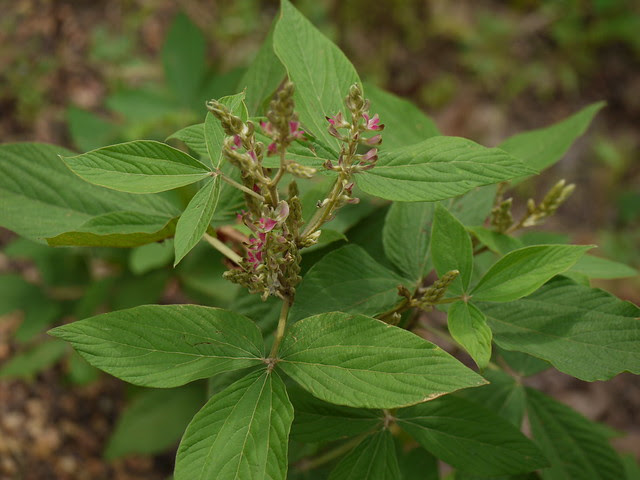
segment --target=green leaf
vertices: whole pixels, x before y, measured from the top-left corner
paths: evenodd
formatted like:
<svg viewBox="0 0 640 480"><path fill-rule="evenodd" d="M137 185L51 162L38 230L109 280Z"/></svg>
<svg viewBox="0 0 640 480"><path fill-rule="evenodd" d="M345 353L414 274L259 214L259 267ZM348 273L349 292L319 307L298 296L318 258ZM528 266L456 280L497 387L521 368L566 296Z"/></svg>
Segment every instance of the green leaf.
<svg viewBox="0 0 640 480"><path fill-rule="evenodd" d="M640 309L631 303L622 301L604 291L576 284L564 277L552 281L533 294L517 301L504 304L484 304L480 306L485 314L494 335L494 340L501 348L520 351L548 361L559 370L586 381L605 380L625 371L640 375Z"/></svg>
<svg viewBox="0 0 640 480"><path fill-rule="evenodd" d="M10 359L4 363L0 371L0 378L16 378L31 379L40 372L50 367L58 361L64 354L67 348L64 342L54 340L40 343L21 352L12 355Z"/></svg>
<svg viewBox="0 0 640 480"><path fill-rule="evenodd" d="M597 102L586 107L580 111L562 121L548 127L518 134L502 142L498 147L523 160L526 164L539 171L552 165L562 158L576 139L585 132L597 112L604 107L605 102Z"/></svg>
<svg viewBox="0 0 640 480"><path fill-rule="evenodd" d="M383 149L393 149L421 142L431 137L441 135L433 120L426 115L411 102L383 90L371 84L365 83L366 96L371 102L370 111L372 115L377 113L385 127L383 134Z"/></svg>
<svg viewBox="0 0 640 480"><path fill-rule="evenodd" d="M541 245L522 248L511 252L496 262L482 278L472 291L472 297L477 301L508 302L532 293L554 276L568 270L591 246L569 245Z"/></svg>
<svg viewBox="0 0 640 480"><path fill-rule="evenodd" d="M487 369L483 372L483 376L491 383L469 390L463 390L456 394L470 401L480 404L486 408L506 419L516 427L520 428L523 420L526 407L526 398L524 388L521 383L515 381L512 376L500 370Z"/></svg>
<svg viewBox="0 0 640 480"><path fill-rule="evenodd" d="M309 392L322 400L340 405L369 408L394 408L426 401L456 390L483 384L485 380L433 344L407 331L366 316L334 312L309 317L294 324L284 339L280 349L278 366Z"/></svg>
<svg viewBox="0 0 640 480"><path fill-rule="evenodd" d="M162 59L167 83L176 97L186 106L190 106L199 91L206 70L205 59L206 41L202 33L185 14L180 13L175 18L168 32L162 51Z"/></svg>
<svg viewBox="0 0 640 480"><path fill-rule="evenodd" d="M551 367L551 365L546 361L528 354L516 351L511 351L503 349L498 346L495 350L507 364L512 371L523 377L535 375Z"/></svg>
<svg viewBox="0 0 640 480"><path fill-rule="evenodd" d="M383 243L386 256L402 273L415 282L419 281L428 273L427 266L429 262L428 255L430 240L430 228L433 218L433 207L431 203L418 202L412 203L396 202L391 205L387 213L383 230Z"/></svg>
<svg viewBox="0 0 640 480"><path fill-rule="evenodd" d="M350 62L340 49L320 32L287 0L282 0L280 17L276 25L273 40L274 51L284 66L290 79L297 85L294 98L301 123L309 132L337 151L339 147L340 141L328 134L326 116L333 116L341 111L345 112L343 101L352 85L359 82L358 74Z"/></svg>
<svg viewBox="0 0 640 480"><path fill-rule="evenodd" d="M246 71L239 84L239 90L246 90L246 103L248 111L252 115L263 114L262 108L266 100L278 87L285 77L286 72L283 66L273 50L273 34L275 21L268 34L249 67Z"/></svg>
<svg viewBox="0 0 640 480"><path fill-rule="evenodd" d="M468 227L468 230L483 244L490 250L496 253L503 255L517 249L521 248L525 245L518 239L505 234L493 231L481 226L474 227Z"/></svg>
<svg viewBox="0 0 640 480"><path fill-rule="evenodd" d="M133 195L114 191L88 184L72 173L56 155L73 155L71 151L52 145L32 143L16 143L0 145L0 200L2 204L0 211L0 225L30 239L41 242L47 237L53 237L61 233L74 230L93 217L116 211L131 210L152 215L161 215L172 216L178 213L175 207L157 195Z"/></svg>
<svg viewBox="0 0 640 480"><path fill-rule="evenodd" d="M167 241L149 244L138 247L132 250L129 259L129 269L136 275L141 275L169 264L174 256L173 239L168 239Z"/></svg>
<svg viewBox="0 0 640 480"><path fill-rule="evenodd" d="M250 374L211 398L195 416L186 431L178 450L174 475L175 480L259 480L266 479L285 480L287 471L287 460L288 436L293 417L293 410L282 381L276 373L262 370Z"/></svg>
<svg viewBox="0 0 640 480"><path fill-rule="evenodd" d="M296 440L306 443L333 441L355 436L382 426L384 418L382 411L378 410L357 409L350 407L340 406L321 401L300 388L289 388L288 391L295 410L295 418L292 426L291 437Z"/></svg>
<svg viewBox="0 0 640 480"><path fill-rule="evenodd" d="M546 465L545 458L535 444L505 419L478 405L463 399L451 395L401 410L396 413L398 425L435 456L461 471L489 476L528 472Z"/></svg>
<svg viewBox="0 0 640 480"><path fill-rule="evenodd" d="M170 136L165 140L176 139L185 143L189 148L203 157L208 158L208 152L205 140L204 131L204 123L192 125L181 129Z"/></svg>
<svg viewBox="0 0 640 480"><path fill-rule="evenodd" d="M178 221L176 228L174 241L175 255L174 266L178 264L183 257L199 242L206 231L212 219L219 200L220 186L220 178L217 176L212 178L207 179L207 181L193 197Z"/></svg>
<svg viewBox="0 0 640 480"><path fill-rule="evenodd" d="M345 456L331 472L328 480L400 480L401 476L393 438L389 430L383 430L366 438L354 449Z"/></svg>
<svg viewBox="0 0 640 480"><path fill-rule="evenodd" d="M601 428L570 408L533 389L526 388L528 415L533 437L550 462L551 467L541 471L541 475L544 480L561 480L570 479L593 480L618 480L624 478L624 468L618 456L602 433Z"/></svg>
<svg viewBox="0 0 640 480"><path fill-rule="evenodd" d="M120 127L117 125L91 112L74 107L68 107L66 115L69 130L74 146L83 151L92 150L112 143L118 139Z"/></svg>
<svg viewBox="0 0 640 480"><path fill-rule="evenodd" d="M491 212L496 194L498 186L494 184L475 188L462 196L452 199L444 204L447 208L463 225L467 226L482 225Z"/></svg>
<svg viewBox="0 0 640 480"><path fill-rule="evenodd" d="M52 329L49 333L70 342L91 365L124 380L137 385L164 388L174 387L219 373L262 364L263 344L259 330L251 320L235 313L219 309L192 305L146 305L104 314Z"/></svg>
<svg viewBox="0 0 640 480"><path fill-rule="evenodd" d="M135 454L145 455L160 453L177 444L190 421L206 400L203 389L201 384L194 383L180 388L170 389L156 389L146 390L136 396L119 417L114 429L108 440L104 455L109 460L128 455Z"/></svg>
<svg viewBox="0 0 640 480"><path fill-rule="evenodd" d="M222 150L224 140L227 136L220 122L211 112L207 112L204 125L204 133L207 151L210 159L214 168L220 168L223 159ZM245 122L247 119L247 112L243 102L244 98L244 93L241 93L224 97L218 101L228 107L231 113L239 117Z"/></svg>
<svg viewBox="0 0 640 480"><path fill-rule="evenodd" d="M470 303L459 301L452 304L448 311L448 329L452 336L471 356L481 370L486 368L490 360L492 335L491 329L487 325L485 315L476 307Z"/></svg>
<svg viewBox="0 0 640 480"><path fill-rule="evenodd" d="M94 217L75 229L46 239L48 244L52 246L79 246L112 247L134 247L160 241L171 237L176 229L176 219L158 215L150 215L145 213L125 211L118 211Z"/></svg>
<svg viewBox="0 0 640 480"><path fill-rule="evenodd" d="M435 457L425 450L419 447L411 449L408 453L398 452L399 458L399 464L403 480L439 480L438 461Z"/></svg>
<svg viewBox="0 0 640 480"><path fill-rule="evenodd" d="M357 185L369 194L394 201L437 201L461 195L479 186L497 183L521 176L536 173L517 159L500 149L484 147L470 140L456 137L436 136L419 143L386 151L382 150L375 168L357 175L356 180Z"/></svg>
<svg viewBox="0 0 640 480"><path fill-rule="evenodd" d="M583 274L590 278L607 279L611 279L633 277L639 274L637 270L622 263L591 255L583 255L568 271Z"/></svg>
<svg viewBox="0 0 640 480"><path fill-rule="evenodd" d="M431 235L431 247L433 263L440 278L450 271L456 270L460 272L459 276L453 281L448 290L457 294L467 291L473 270L473 253L471 240L464 226L439 203L435 209L433 225Z"/></svg>
<svg viewBox="0 0 640 480"><path fill-rule="evenodd" d="M349 244L326 255L312 267L304 277L296 292L296 301L291 310L290 317L293 322L312 315L329 311L341 311L349 313L376 314L391 308L400 298L396 288L407 281L377 262L359 246Z"/></svg>
<svg viewBox="0 0 640 480"><path fill-rule="evenodd" d="M206 178L211 171L201 162L181 151L160 142L141 140L105 147L80 155L62 158L65 164L78 176L90 183L120 191L134 193L153 193L169 190L193 183Z"/></svg>

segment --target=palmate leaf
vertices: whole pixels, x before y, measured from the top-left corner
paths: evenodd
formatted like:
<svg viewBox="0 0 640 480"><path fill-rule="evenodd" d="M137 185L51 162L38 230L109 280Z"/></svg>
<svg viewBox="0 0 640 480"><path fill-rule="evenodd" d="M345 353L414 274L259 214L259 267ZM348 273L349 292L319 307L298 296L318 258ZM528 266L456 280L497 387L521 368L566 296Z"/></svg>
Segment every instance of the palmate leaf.
<svg viewBox="0 0 640 480"><path fill-rule="evenodd" d="M366 438L342 459L330 474L329 480L400 480L401 476L393 437L388 430L383 430Z"/></svg>
<svg viewBox="0 0 640 480"><path fill-rule="evenodd" d="M586 251L592 248L592 246L569 245L537 245L512 251L496 262L485 274L471 292L474 301L508 302L529 294L536 290L552 277L565 271L575 264Z"/></svg>
<svg viewBox="0 0 640 480"><path fill-rule="evenodd" d="M54 237L62 233L74 231L93 218L114 212L131 211L155 217L160 216L170 218L178 214L177 208L158 195L135 195L114 191L89 184L72 173L57 156L74 155L71 151L52 145L33 143L17 143L0 145L0 225L30 239L43 243L47 237Z"/></svg>
<svg viewBox="0 0 640 480"><path fill-rule="evenodd" d="M313 395L327 402L348 406L370 408L394 408L426 401L459 389L481 385L486 382L481 377L433 344L407 331L366 316L335 312L310 317L295 323L283 340L279 355L278 367Z"/></svg>
<svg viewBox="0 0 640 480"><path fill-rule="evenodd" d="M153 193L169 190L193 183L206 178L210 173L210 169L196 159L181 151L160 142L144 140L139 140L105 147L79 155L61 158L65 164L78 176L90 183L119 191L133 193Z"/></svg>
<svg viewBox="0 0 640 480"><path fill-rule="evenodd" d="M343 101L349 91L349 87L360 80L354 67L340 49L320 32L287 0L282 0L280 16L275 28L273 40L274 51L284 66L290 79L295 83L296 87L294 98L301 123L306 130L337 151L340 141L328 134L326 116L332 116L345 109Z"/></svg>
<svg viewBox="0 0 640 480"><path fill-rule="evenodd" d="M545 458L537 446L509 422L481 406L455 396L449 395L441 398L397 411L397 424L429 451L440 459L462 471L489 476L528 472L547 465Z"/></svg>
<svg viewBox="0 0 640 480"><path fill-rule="evenodd" d="M419 143L386 151L382 150L375 168L357 175L356 182L359 187L369 194L390 200L410 202L421 201L437 201L461 195L479 186L497 183L516 177L537 173L529 167L503 150L484 147L470 140L457 137L436 136Z"/></svg>
<svg viewBox="0 0 640 480"><path fill-rule="evenodd" d="M261 335L255 324L246 317L221 309L191 305L147 305L104 314L53 329L49 333L54 336L69 341L78 352L92 365L119 378L137 385L164 388L179 386L197 379L206 378L222 372L240 369L261 364L264 348Z"/></svg>
<svg viewBox="0 0 640 480"><path fill-rule="evenodd" d="M631 303L622 301L601 290L577 284L566 278L557 278L528 297L512 302L501 304L482 304L480 307L487 317L494 336L494 340L501 348L520 351L548 361L559 370L586 381L605 380L625 371L640 375L640 309Z"/></svg>
<svg viewBox="0 0 640 480"><path fill-rule="evenodd" d="M621 460L602 433L601 427L585 418L574 410L531 388L526 388L527 410L533 438L549 460L551 466L541 471L542 480L582 479L587 480L616 480L625 478L624 469Z"/></svg>
<svg viewBox="0 0 640 480"><path fill-rule="evenodd" d="M288 398L284 384L276 372L268 372L263 369L246 376L212 397L195 416L186 431L178 450L174 480L261 480L266 479L285 480L287 470L287 440L293 417L293 408Z"/></svg>

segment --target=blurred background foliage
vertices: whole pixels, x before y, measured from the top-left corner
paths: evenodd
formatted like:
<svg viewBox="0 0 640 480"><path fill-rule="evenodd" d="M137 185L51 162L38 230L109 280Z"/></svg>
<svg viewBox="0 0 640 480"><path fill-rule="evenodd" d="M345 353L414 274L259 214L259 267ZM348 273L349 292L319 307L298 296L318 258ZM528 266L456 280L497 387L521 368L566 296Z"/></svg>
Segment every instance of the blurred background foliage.
<svg viewBox="0 0 640 480"><path fill-rule="evenodd" d="M575 193L545 227L576 243L597 243L600 255L640 268L640 3L633 0L413 0L297 0L294 4L347 54L363 78L411 100L435 119L443 134L464 136L490 146L517 132L549 125L600 99L608 103L591 128L562 161L534 181L517 185L515 205L523 208L527 197L540 198L560 177L578 185ZM235 93L237 83L263 41L278 10L278 0L4 0L0 26L0 141L44 141L82 151L117 142L141 138L162 140L184 126L203 121L205 100ZM156 302L197 302L225 307L235 296L235 287L221 280L222 264L218 255L202 244L174 271L170 241L129 250L103 249L51 249L0 231L0 315L22 310L15 319L0 324L0 377L31 378L57 362L56 380L77 385L92 385L99 374L63 344L42 336L42 329L54 321L87 317L97 312ZM137 452L136 445L151 445L160 452L177 439L204 394L205 384L163 394L154 390L128 389L123 396L121 383L101 384L95 394L104 396L104 388L116 389L129 406L115 429L98 427L109 458ZM640 303L640 278L600 283L620 296ZM158 425L181 404L184 415L159 430L136 425L136 411L148 409L155 404L151 421ZM233 307L267 317L272 304L246 301ZM98 465L90 478L104 478L102 468L120 468ZM112 416L123 407L111 405ZM131 436L145 430L148 438ZM153 478L149 469L141 478Z"/></svg>

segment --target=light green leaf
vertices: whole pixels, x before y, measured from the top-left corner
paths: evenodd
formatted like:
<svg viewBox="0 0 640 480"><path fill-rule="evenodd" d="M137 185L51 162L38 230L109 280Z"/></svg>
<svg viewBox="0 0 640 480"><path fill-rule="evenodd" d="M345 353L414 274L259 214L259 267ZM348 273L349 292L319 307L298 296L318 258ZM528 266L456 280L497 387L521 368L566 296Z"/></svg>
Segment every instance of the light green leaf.
<svg viewBox="0 0 640 480"><path fill-rule="evenodd" d="M518 239L505 234L493 231L481 226L477 226L475 227L468 227L468 230L483 244L490 250L496 253L503 255L524 246L523 242Z"/></svg>
<svg viewBox="0 0 640 480"><path fill-rule="evenodd" d="M192 125L181 129L170 136L165 140L176 139L185 143L189 148L203 157L208 158L208 152L205 140L204 131L204 123Z"/></svg>
<svg viewBox="0 0 640 480"><path fill-rule="evenodd" d="M47 239L47 243L52 246L75 246L134 247L160 241L169 238L174 234L176 227L176 220L165 216L147 214L138 212L124 211L118 211L94 217L75 229Z"/></svg>
<svg viewBox="0 0 640 480"><path fill-rule="evenodd" d="M193 197L180 217L176 227L174 243L175 253L175 257L174 266L178 264L183 257L199 242L206 231L210 223L218 203L220 188L220 179L217 175L216 177L208 178L206 182Z"/></svg>
<svg viewBox="0 0 640 480"><path fill-rule="evenodd" d="M471 240L464 226L440 204L436 205L431 236L431 248L433 263L440 278L450 271L456 270L460 272L459 276L453 281L448 290L457 294L467 291L473 270L473 253Z"/></svg>
<svg viewBox="0 0 640 480"><path fill-rule="evenodd" d="M293 408L288 398L284 384L276 372L261 370L248 375L212 397L195 416L186 431L178 450L174 476L175 480L260 480L264 479L285 480L287 471L288 434L293 418Z"/></svg>
<svg viewBox="0 0 640 480"><path fill-rule="evenodd" d="M480 306L487 318L494 335L494 341L502 348L524 352L547 361L559 370L586 381L605 380L625 371L640 375L640 309L631 303L622 301L601 290L578 285L565 278L559 278L549 283L530 296L517 301L504 304L484 304Z"/></svg>
<svg viewBox="0 0 640 480"><path fill-rule="evenodd" d="M54 336L69 341L90 364L104 371L136 385L164 388L174 387L219 373L262 364L263 344L259 330L252 321L243 316L221 309L191 305L147 305L100 315L55 328L48 333Z"/></svg>
<svg viewBox="0 0 640 480"><path fill-rule="evenodd" d="M491 346L492 334L491 330L487 325L485 315L476 307L470 303L459 301L452 304L448 311L448 329L452 336L471 356L479 368L483 369L487 367L491 356Z"/></svg>
<svg viewBox="0 0 640 480"><path fill-rule="evenodd" d="M526 164L539 171L552 165L562 158L576 139L585 132L597 112L604 107L605 102L598 102L585 107L580 111L562 121L548 127L518 134L502 142L498 147L523 160Z"/></svg>
<svg viewBox="0 0 640 480"><path fill-rule="evenodd" d="M592 480L618 480L624 478L624 468L618 456L601 432L601 428L585 418L572 409L531 388L527 388L527 409L533 437L550 462L551 467L541 470L541 475L544 480L562 480L569 479Z"/></svg>
<svg viewBox="0 0 640 480"><path fill-rule="evenodd" d="M482 225L491 212L496 194L498 185L494 184L476 188L461 196L442 203L463 225L467 226Z"/></svg>
<svg viewBox="0 0 640 480"><path fill-rule="evenodd" d="M204 76L206 67L205 60L206 41L202 33L185 14L180 13L175 18L168 32L162 51L162 58L166 80L174 95L187 106L191 105L198 92Z"/></svg>
<svg viewBox="0 0 640 480"><path fill-rule="evenodd" d="M407 331L366 316L335 312L309 317L294 324L284 339L280 350L278 366L309 392L322 400L340 405L369 408L394 408L426 401L459 389L481 385L485 381L479 376L433 344Z"/></svg>
<svg viewBox="0 0 640 480"><path fill-rule="evenodd" d="M273 24L268 34L249 67L240 81L238 90L244 90L246 87L246 103L248 111L252 115L258 115L263 113L262 108L267 98L274 92L285 77L286 71L278 58L275 54L273 48Z"/></svg>
<svg viewBox="0 0 640 480"><path fill-rule="evenodd" d="M72 173L59 159L57 155L74 155L71 151L52 145L32 143L17 143L0 145L0 225L32 240L43 242L45 237L53 237L61 233L74 230L93 217L116 211L129 210L133 208L138 212L147 214L172 216L178 213L177 209L158 195L133 195L114 191L88 184Z"/></svg>
<svg viewBox="0 0 640 480"><path fill-rule="evenodd" d="M219 120L210 112L208 112L205 119L204 128L205 141L208 154L214 168L220 168L223 159L222 152L222 148L226 135ZM244 98L244 93L240 93L233 95L227 96L219 99L219 102L228 107L232 114L236 115L244 121L248 120L246 108L243 102Z"/></svg>
<svg viewBox="0 0 640 480"><path fill-rule="evenodd" d="M422 202L409 203L401 202L394 202L387 213L383 230L383 243L386 256L402 273L415 282L420 281L427 271L431 224L433 219L433 204Z"/></svg>
<svg viewBox="0 0 640 480"><path fill-rule="evenodd" d="M145 455L160 453L177 444L190 421L206 400L202 385L195 383L178 388L172 389L154 389L146 390L137 395L119 417L114 429L108 440L104 455L109 460L128 455L135 454Z"/></svg>
<svg viewBox="0 0 640 480"><path fill-rule="evenodd" d="M426 115L411 102L365 82L366 97L371 101L370 111L372 115L377 113L385 127L383 135L383 149L393 149L412 144L418 143L431 137L441 135L433 120Z"/></svg>
<svg viewBox="0 0 640 480"><path fill-rule="evenodd" d="M528 472L547 465L546 460L538 448L514 426L506 420L479 405L451 395L401 410L396 413L398 425L435 456L461 471L488 476Z"/></svg>
<svg viewBox="0 0 640 480"><path fill-rule="evenodd" d="M468 390L463 390L457 394L470 401L481 404L486 408L506 419L519 429L521 427L526 407L526 398L524 388L520 382L516 382L515 378L501 370L486 369L482 374L490 383L481 387Z"/></svg>
<svg viewBox="0 0 640 480"><path fill-rule="evenodd" d="M393 438L389 430L383 430L366 438L354 449L345 456L331 472L328 480L400 480L401 476Z"/></svg>
<svg viewBox="0 0 640 480"><path fill-rule="evenodd" d="M320 32L287 0L282 0L280 17L276 25L273 40L274 51L286 69L289 77L296 85L294 98L301 123L309 132L337 151L340 141L328 134L326 116L332 116L345 109L343 101L349 92L350 86L359 82L358 74L350 62L340 49Z"/></svg>
<svg viewBox="0 0 640 480"><path fill-rule="evenodd" d="M194 158L181 151L160 142L141 140L105 147L80 155L62 158L65 164L78 176L90 183L120 191L134 193L153 193L169 190L193 183L206 178L211 172L206 166Z"/></svg>
<svg viewBox="0 0 640 480"><path fill-rule="evenodd" d="M40 343L16 354L12 355L10 359L4 363L0 370L0 379L5 378L13 378L32 379L37 374L53 365L64 355L67 348L64 342L54 340Z"/></svg>
<svg viewBox="0 0 640 480"><path fill-rule="evenodd" d="M141 275L169 264L174 256L173 239L168 239L167 241L149 244L138 247L132 250L129 259L129 269L136 275Z"/></svg>
<svg viewBox="0 0 640 480"><path fill-rule="evenodd" d="M537 173L501 149L484 147L470 140L456 137L435 136L417 144L381 152L375 168L357 175L356 180L357 185L369 194L394 201L432 201L441 200L461 195L479 186L497 183L519 176Z"/></svg>
<svg viewBox="0 0 640 480"><path fill-rule="evenodd" d="M554 276L568 270L591 246L569 245L538 245L519 249L511 252L496 262L482 278L472 291L472 297L477 301L508 302L532 293Z"/></svg>
<svg viewBox="0 0 640 480"><path fill-rule="evenodd" d="M590 278L607 279L611 279L633 277L639 274L637 270L622 263L591 255L584 255L567 271L583 274Z"/></svg>
<svg viewBox="0 0 640 480"><path fill-rule="evenodd" d="M384 416L381 410L359 409L331 404L318 399L314 397L301 388L289 388L288 391L295 410L295 417L292 428L291 435L293 439L306 443L333 441L350 437L372 430L377 427L382 427Z"/></svg>
<svg viewBox="0 0 640 480"><path fill-rule="evenodd" d="M349 313L376 314L387 310L400 300L396 288L407 281L374 260L364 249L355 245L347 245L326 255L312 267L304 277L296 292L296 301L291 310L290 317L293 322L312 315L329 311L341 311Z"/></svg>

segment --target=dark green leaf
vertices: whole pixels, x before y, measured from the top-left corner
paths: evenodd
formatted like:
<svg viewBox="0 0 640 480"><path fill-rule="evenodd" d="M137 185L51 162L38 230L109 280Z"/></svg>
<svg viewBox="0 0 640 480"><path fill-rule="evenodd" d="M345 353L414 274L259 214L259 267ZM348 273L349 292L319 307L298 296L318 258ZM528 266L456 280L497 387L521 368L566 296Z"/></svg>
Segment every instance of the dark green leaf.
<svg viewBox="0 0 640 480"><path fill-rule="evenodd" d="M398 425L417 440L426 449L445 462L463 471L487 476L526 472L531 471L546 465L545 458L537 447L515 427L501 417L474 403L450 395L442 398L397 411Z"/></svg>
<svg viewBox="0 0 640 480"><path fill-rule="evenodd" d="M293 321L319 313L330 311L341 311L349 313L376 314L392 307L400 298L397 293L397 287L407 281L378 263L361 248L355 245L348 245L326 255L310 269L297 289L295 302L290 315Z"/></svg>
<svg viewBox="0 0 640 480"><path fill-rule="evenodd" d="M439 276L444 276L448 271L457 270L461 273L448 288L450 292L459 294L467 291L473 270L473 254L471 240L463 225L441 205L436 205L431 236L431 251L434 265Z"/></svg>
<svg viewBox="0 0 640 480"><path fill-rule="evenodd" d="M401 480L401 475L392 434L387 430L383 430L366 438L342 459L330 474L329 480Z"/></svg>
<svg viewBox="0 0 640 480"><path fill-rule="evenodd" d="M624 469L620 459L601 432L600 428L570 408L533 389L526 388L527 398L528 416L534 439L551 463L551 467L541 471L541 475L544 480L562 480L569 479L592 480L618 480L624 478Z"/></svg>
<svg viewBox="0 0 640 480"><path fill-rule="evenodd" d="M452 304L448 311L448 329L452 336L471 356L478 366L482 369L486 368L490 360L491 354L491 346L492 334L491 330L487 325L485 315L476 307L470 303L459 301Z"/></svg>

